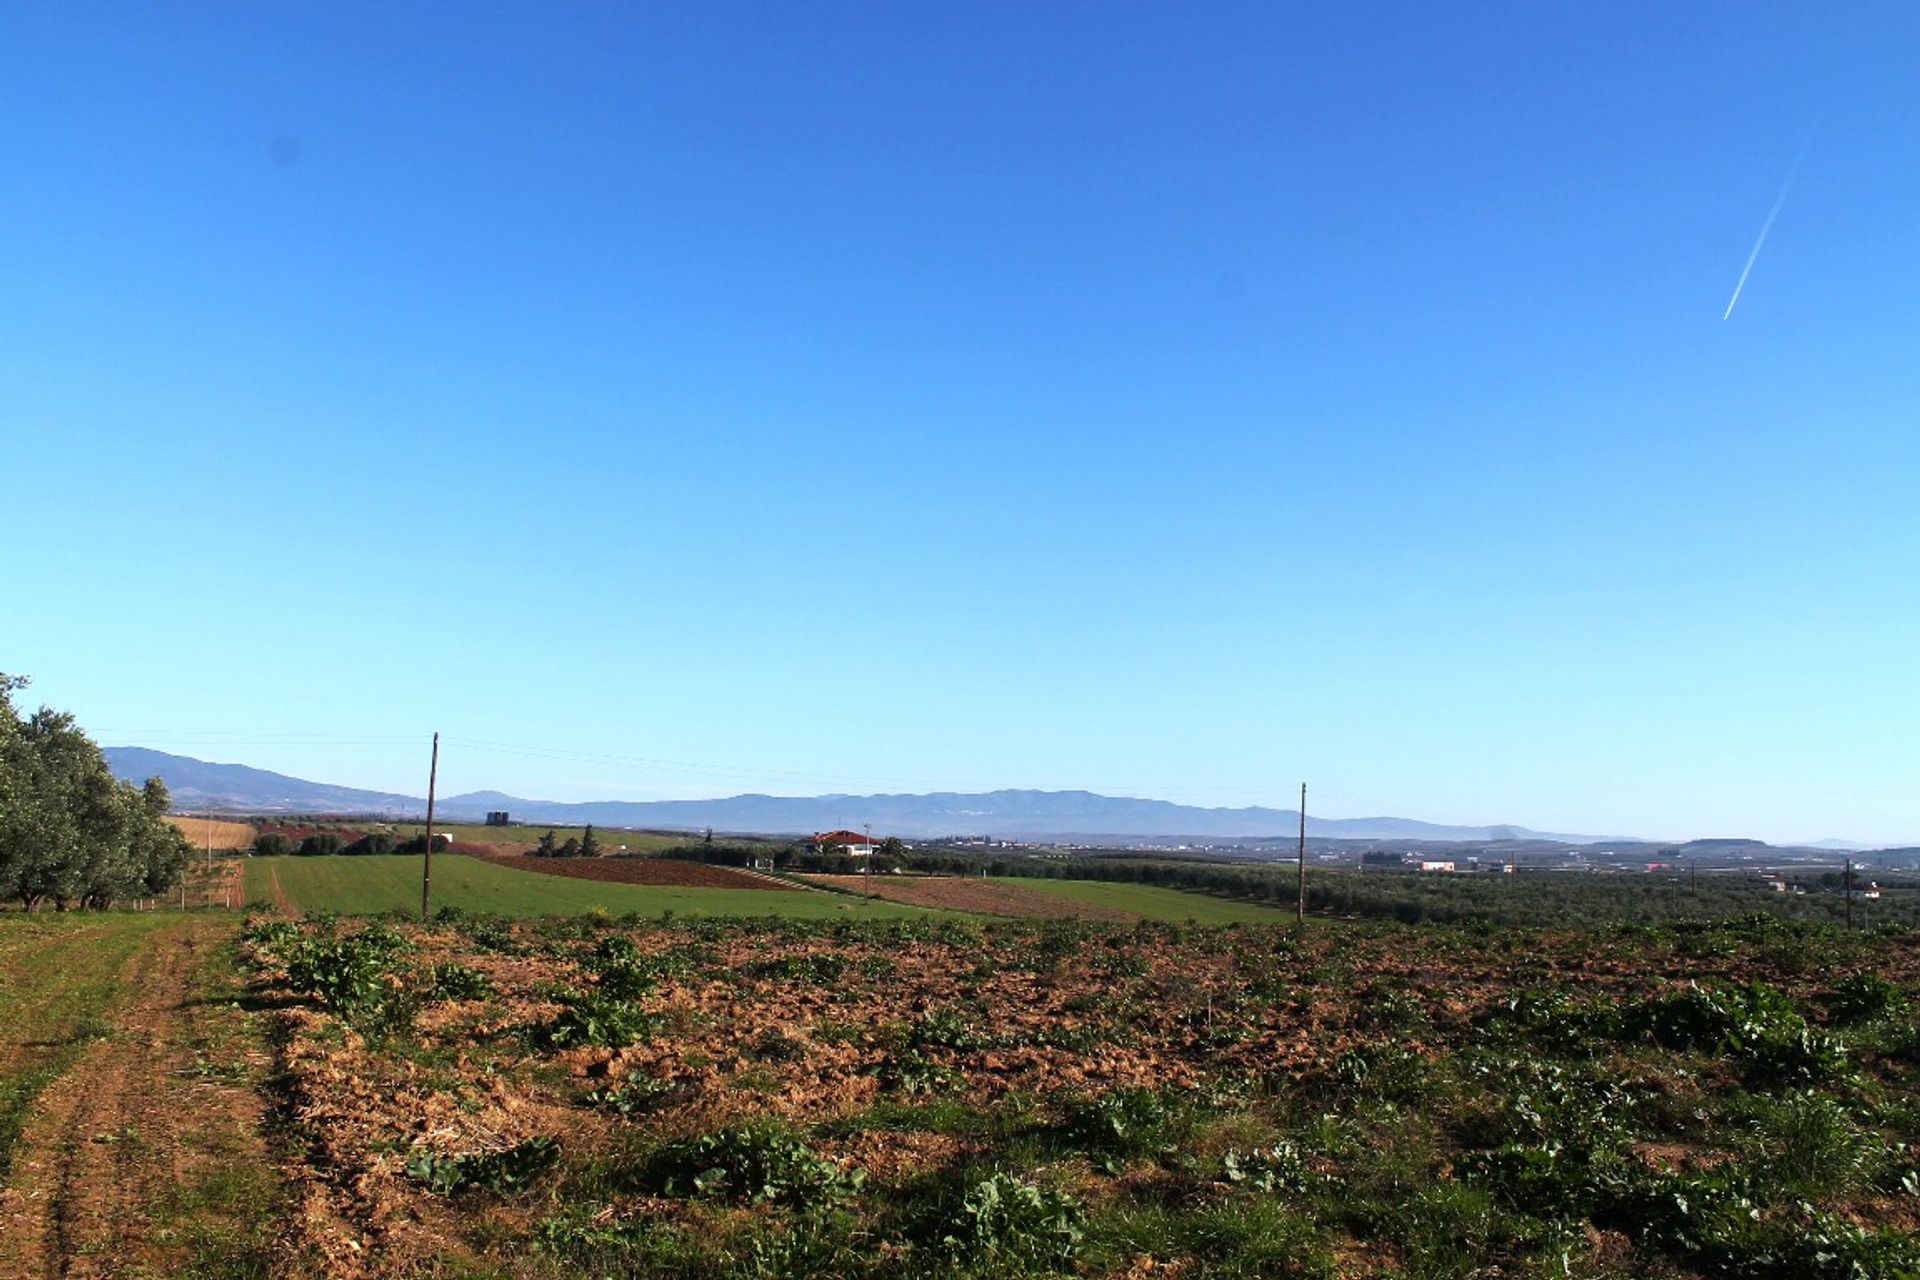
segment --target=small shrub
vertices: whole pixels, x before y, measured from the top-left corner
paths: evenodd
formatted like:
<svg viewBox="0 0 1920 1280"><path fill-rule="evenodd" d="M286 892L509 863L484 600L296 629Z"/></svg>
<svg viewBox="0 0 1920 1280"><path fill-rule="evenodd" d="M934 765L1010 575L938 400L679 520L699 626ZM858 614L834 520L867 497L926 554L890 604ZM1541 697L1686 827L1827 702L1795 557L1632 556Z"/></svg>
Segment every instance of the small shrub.
<svg viewBox="0 0 1920 1280"><path fill-rule="evenodd" d="M545 1049L558 1050L589 1045L610 1048L624 1048L651 1038L661 1025L661 1019L629 1000L589 992L574 995L555 1019L536 1030L534 1039Z"/></svg>
<svg viewBox="0 0 1920 1280"><path fill-rule="evenodd" d="M1071 1271L1080 1254L1084 1236L1085 1214L1077 1202L1060 1192L1042 1188L1005 1173L996 1173L969 1186L945 1216L937 1241L938 1250L955 1260L1004 1271L1029 1270Z"/></svg>
<svg viewBox="0 0 1920 1280"><path fill-rule="evenodd" d="M763 1122L721 1130L667 1147L656 1164L656 1183L664 1194L742 1204L772 1203L800 1209L827 1204L854 1193L865 1179L862 1171L848 1171L817 1153L783 1127Z"/></svg>
<svg viewBox="0 0 1920 1280"><path fill-rule="evenodd" d="M929 1011L909 1027L909 1042L914 1047L942 1047L958 1051L973 1051L990 1047L990 1038L979 1030L958 1010L948 1007Z"/></svg>
<svg viewBox="0 0 1920 1280"><path fill-rule="evenodd" d="M486 975L468 966L453 961L433 966L428 998L439 1001L462 1001L488 998L495 993L494 985Z"/></svg>
<svg viewBox="0 0 1920 1280"><path fill-rule="evenodd" d="M542 1136L529 1139L504 1150L458 1156L446 1156L425 1148L416 1149L407 1162L406 1173L438 1194L450 1195L470 1188L505 1194L527 1189L556 1161L559 1151L556 1139Z"/></svg>
<svg viewBox="0 0 1920 1280"><path fill-rule="evenodd" d="M410 1026L417 999L392 973L394 959L406 942L382 926L371 925L358 934L345 937L304 936L284 948L289 984L297 991L307 994L367 1035L378 1037L394 1034Z"/></svg>
<svg viewBox="0 0 1920 1280"><path fill-rule="evenodd" d="M647 1114L667 1105L679 1095L681 1090L663 1080L633 1076L601 1089L588 1092L581 1098L586 1104L628 1117Z"/></svg>
<svg viewBox="0 0 1920 1280"><path fill-rule="evenodd" d="M791 955L774 957L749 963L743 971L750 978L766 979L770 978L796 980L827 986L840 980L849 968L849 961L843 956L830 951L796 956Z"/></svg>
<svg viewBox="0 0 1920 1280"><path fill-rule="evenodd" d="M947 1093L963 1084L962 1077L952 1069L910 1048L890 1055L876 1071L882 1090L909 1095Z"/></svg>
<svg viewBox="0 0 1920 1280"><path fill-rule="evenodd" d="M1785 995L1767 984L1755 982L1745 987L1712 988L1690 987L1682 992L1646 1000L1630 1012L1624 1023L1630 1032L1646 1035L1666 1047L1726 1054L1741 1064L1757 1083L1818 1084L1847 1078L1853 1068L1844 1045L1827 1033L1810 1028Z"/></svg>
<svg viewBox="0 0 1920 1280"><path fill-rule="evenodd" d="M1080 1147L1110 1157L1109 1165L1117 1168L1119 1158L1164 1155L1171 1147L1176 1110L1161 1093L1148 1088L1116 1089L1070 1110L1065 1127L1068 1137Z"/></svg>
<svg viewBox="0 0 1920 1280"><path fill-rule="evenodd" d="M1830 1019L1837 1025L1851 1026L1874 1022L1894 1016L1906 1015L1911 1010L1911 1002L1903 989L1896 984L1873 973L1859 973L1841 980L1825 1001Z"/></svg>
<svg viewBox="0 0 1920 1280"><path fill-rule="evenodd" d="M1888 1154L1883 1144L1859 1128L1845 1106L1832 1097L1806 1090L1777 1099L1754 1098L1747 1105L1747 1128L1742 1145L1754 1164L1755 1176L1791 1195L1814 1200L1842 1195L1866 1182Z"/></svg>
<svg viewBox="0 0 1920 1280"><path fill-rule="evenodd" d="M519 944L510 921L497 916L465 916L460 919L459 926L462 932L474 945L482 950L498 954L511 955L523 954L525 949Z"/></svg>
<svg viewBox="0 0 1920 1280"><path fill-rule="evenodd" d="M1305 1154L1295 1142L1283 1140L1271 1146L1243 1152L1237 1149L1228 1150L1222 1158L1222 1179L1230 1184L1270 1193L1302 1194L1327 1182L1326 1176L1315 1171Z"/></svg>

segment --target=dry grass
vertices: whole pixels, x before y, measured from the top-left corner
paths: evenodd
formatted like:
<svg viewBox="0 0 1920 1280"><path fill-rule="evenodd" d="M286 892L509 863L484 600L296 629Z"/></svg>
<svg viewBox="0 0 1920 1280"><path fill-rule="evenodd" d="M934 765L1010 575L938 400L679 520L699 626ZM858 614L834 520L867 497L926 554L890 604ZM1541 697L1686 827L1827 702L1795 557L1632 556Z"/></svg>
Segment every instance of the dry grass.
<svg viewBox="0 0 1920 1280"><path fill-rule="evenodd" d="M252 824L193 815L169 815L168 819L196 849L206 849L211 838L211 847L217 850L233 850L250 848L256 833Z"/></svg>

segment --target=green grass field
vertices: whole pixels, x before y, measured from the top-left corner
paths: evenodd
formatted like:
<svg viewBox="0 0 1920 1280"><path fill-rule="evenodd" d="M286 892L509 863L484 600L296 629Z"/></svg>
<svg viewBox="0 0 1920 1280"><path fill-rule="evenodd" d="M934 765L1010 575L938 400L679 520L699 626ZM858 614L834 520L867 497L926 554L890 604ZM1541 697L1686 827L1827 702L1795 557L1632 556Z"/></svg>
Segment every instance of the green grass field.
<svg viewBox="0 0 1920 1280"><path fill-rule="evenodd" d="M937 914L915 907L822 892L693 888L605 883L526 872L456 855L441 855L433 863L433 905L519 917L579 914L597 908L616 914L736 916L778 915L794 918L895 918ZM280 905L297 910L359 915L419 910L422 860L417 856L255 858L246 866L246 896L249 904Z"/></svg>
<svg viewBox="0 0 1920 1280"><path fill-rule="evenodd" d="M1280 924L1292 919L1292 912L1255 903L1235 901L1192 892L1131 883L1018 877L993 877L996 882L1050 896L1134 913L1147 919L1178 922L1193 921L1205 924L1248 923Z"/></svg>

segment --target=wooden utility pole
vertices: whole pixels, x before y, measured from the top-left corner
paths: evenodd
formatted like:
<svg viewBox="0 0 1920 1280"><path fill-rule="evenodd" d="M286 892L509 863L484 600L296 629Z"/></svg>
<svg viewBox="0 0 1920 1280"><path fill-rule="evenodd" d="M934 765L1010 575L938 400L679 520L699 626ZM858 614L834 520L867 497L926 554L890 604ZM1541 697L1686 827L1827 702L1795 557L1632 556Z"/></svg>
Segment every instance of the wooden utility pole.
<svg viewBox="0 0 1920 1280"><path fill-rule="evenodd" d="M433 831L435 796L437 777L438 735L437 730L433 735L432 755L430 769L429 791L426 815L422 894L422 923L428 922L430 907L430 874L433 843Z"/></svg>
<svg viewBox="0 0 1920 1280"><path fill-rule="evenodd" d="M1299 814L1298 866L1297 922L1304 923L1306 903L1306 805L1307 785L1304 781L1301 786Z"/></svg>
<svg viewBox="0 0 1920 1280"><path fill-rule="evenodd" d="M1850 932L1853 928L1853 864L1849 857L1845 862L1843 885L1846 903L1845 914L1846 927Z"/></svg>

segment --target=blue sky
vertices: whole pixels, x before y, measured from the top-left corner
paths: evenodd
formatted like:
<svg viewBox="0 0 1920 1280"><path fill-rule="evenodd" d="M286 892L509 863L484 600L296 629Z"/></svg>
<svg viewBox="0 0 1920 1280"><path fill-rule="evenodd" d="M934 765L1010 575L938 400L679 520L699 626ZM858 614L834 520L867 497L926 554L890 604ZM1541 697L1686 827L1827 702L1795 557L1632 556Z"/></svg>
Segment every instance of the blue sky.
<svg viewBox="0 0 1920 1280"><path fill-rule="evenodd" d="M443 783L563 799L1029 786L1285 806L1304 777L1318 811L1610 832L1918 841L1920 552L1916 275L1920 275L1920 10L1901 6L1106 5L7 6L0 21L0 430L8 492L0 661L100 736L379 789L422 790L426 734L448 734ZM1802 146L1805 160L1732 318L1720 318L1761 226Z"/></svg>

